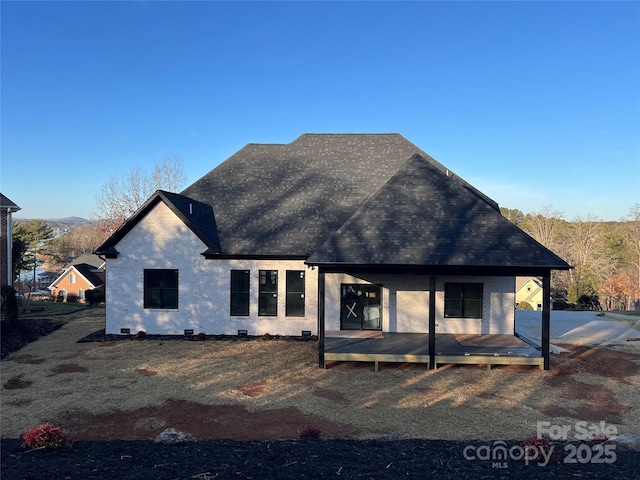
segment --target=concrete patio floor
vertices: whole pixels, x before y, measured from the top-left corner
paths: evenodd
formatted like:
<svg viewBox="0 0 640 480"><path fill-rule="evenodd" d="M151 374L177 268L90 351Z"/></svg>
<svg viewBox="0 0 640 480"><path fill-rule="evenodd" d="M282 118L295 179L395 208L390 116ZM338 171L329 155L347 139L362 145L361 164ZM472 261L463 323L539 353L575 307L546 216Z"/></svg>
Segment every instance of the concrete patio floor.
<svg viewBox="0 0 640 480"><path fill-rule="evenodd" d="M586 346L625 344L636 344L640 346L640 340L629 340L632 339L640 339L640 331L628 325L640 325L640 317L629 316L605 312L605 316L598 316L596 312L582 311L559 311L553 310L551 314L550 323L550 343ZM541 342L541 311L533 311L517 310L516 315L516 333L529 342L539 346ZM551 352L557 353L552 347Z"/></svg>

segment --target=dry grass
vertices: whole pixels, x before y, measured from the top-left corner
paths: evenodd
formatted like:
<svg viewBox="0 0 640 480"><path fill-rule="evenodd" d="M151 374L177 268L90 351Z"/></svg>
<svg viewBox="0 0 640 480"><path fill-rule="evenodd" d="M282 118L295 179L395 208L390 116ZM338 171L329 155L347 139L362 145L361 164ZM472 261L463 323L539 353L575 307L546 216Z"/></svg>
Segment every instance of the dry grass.
<svg viewBox="0 0 640 480"><path fill-rule="evenodd" d="M381 371L375 372L370 364L337 364L326 370L317 368L317 344L313 342L254 341L163 342L150 340L125 342L75 343L81 338L101 328L105 322L100 311L78 313L59 330L11 355L2 362L1 382L3 386L1 403L2 437L16 437L29 428L44 422L70 418L69 413L107 414L160 406L170 399L213 405L244 406L251 412L295 407L304 413L335 422L354 426L360 438L370 438L391 432L401 432L405 438L435 438L456 440L522 439L536 429L537 421L549 421L553 424L571 424L580 420L615 420L620 433L632 433L640 422L640 369L615 378L589 371L589 362L585 359L582 371L572 371L560 379L558 367L573 360L565 356L554 356L555 369L544 373L533 367L507 366L487 370L480 366L444 366L436 371L428 370L422 365L382 365ZM586 394L585 385L612 393L608 404L601 405ZM632 355L626 360L638 365L640 348L630 346L620 355ZM611 416L611 398L625 411L616 416ZM580 386L583 390L572 390L572 385ZM74 425L61 425L72 431Z"/></svg>

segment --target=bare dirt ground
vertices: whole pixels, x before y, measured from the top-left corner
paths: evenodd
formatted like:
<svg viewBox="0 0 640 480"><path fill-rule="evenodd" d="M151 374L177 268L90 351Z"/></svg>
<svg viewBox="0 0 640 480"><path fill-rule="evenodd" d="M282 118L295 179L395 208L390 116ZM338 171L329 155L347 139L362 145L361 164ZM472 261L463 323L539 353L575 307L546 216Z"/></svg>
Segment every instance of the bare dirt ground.
<svg viewBox="0 0 640 480"><path fill-rule="evenodd" d="M421 365L383 364L379 372L374 372L371 364L337 363L324 370L317 368L317 343L276 340L234 341L142 341L77 343L79 339L104 327L103 310L90 310L70 315L62 328L6 357L1 364L1 437L17 438L28 428L47 422L61 426L76 440L154 439L167 426L185 430L202 439L268 440L297 438L306 427L320 429L322 438L369 439L397 431L405 438L460 440L521 440L535 430L540 420L563 425L605 422L622 433L640 433L640 347L636 341L622 347L594 348L563 346L572 350L570 354L552 355L552 371L543 372L534 367L512 366L497 367L490 371L481 366L445 366L433 371Z"/></svg>

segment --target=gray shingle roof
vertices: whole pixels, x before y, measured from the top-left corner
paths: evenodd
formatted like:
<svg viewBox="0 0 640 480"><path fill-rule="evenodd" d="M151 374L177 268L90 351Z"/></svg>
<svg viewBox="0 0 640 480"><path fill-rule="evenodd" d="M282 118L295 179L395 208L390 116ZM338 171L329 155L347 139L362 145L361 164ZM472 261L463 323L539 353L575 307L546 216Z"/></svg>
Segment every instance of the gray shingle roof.
<svg viewBox="0 0 640 480"><path fill-rule="evenodd" d="M249 144L182 192L186 196L214 206L223 253L239 255L311 255L335 231L415 153L419 153L437 170L445 172L446 168L433 159L399 134L304 134L290 144ZM463 186L477 198L497 208L497 204L457 177L453 181Z"/></svg>
<svg viewBox="0 0 640 480"><path fill-rule="evenodd" d="M18 206L12 201L7 197L1 193L0 194L0 208L5 209L10 209L13 211L17 211L22 209Z"/></svg>
<svg viewBox="0 0 640 480"><path fill-rule="evenodd" d="M104 273L100 274L95 272L96 268L92 265L85 263L81 263L79 264L74 264L73 267L89 281L94 287L98 287L104 284Z"/></svg>
<svg viewBox="0 0 640 480"><path fill-rule="evenodd" d="M301 257L311 264L350 264L381 265L570 268L564 261L538 243L502 216L497 203L457 176L399 134L304 134L290 144L249 144L179 194L159 191L97 251L108 256L116 254L114 246L157 201L164 201L209 247L205 255Z"/></svg>
<svg viewBox="0 0 640 480"><path fill-rule="evenodd" d="M380 265L510 267L532 266L541 267L562 267L567 265L560 258L538 243L505 218L492 206L480 200L458 182L454 182L417 153L411 157L386 184L382 187L335 233L306 262L312 264L361 264Z"/></svg>

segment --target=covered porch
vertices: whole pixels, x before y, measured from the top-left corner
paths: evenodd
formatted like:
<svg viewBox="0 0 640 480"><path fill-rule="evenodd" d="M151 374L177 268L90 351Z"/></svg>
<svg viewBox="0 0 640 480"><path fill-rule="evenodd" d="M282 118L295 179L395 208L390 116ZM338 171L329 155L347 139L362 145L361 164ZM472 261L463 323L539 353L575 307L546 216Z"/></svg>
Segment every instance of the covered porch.
<svg viewBox="0 0 640 480"><path fill-rule="evenodd" d="M377 372L381 363L423 363L428 368L436 368L444 364L474 364L487 365L488 370L494 365L532 365L544 370L544 356L540 350L514 335L498 334L475 335L471 334L453 334L435 333L435 348L430 349L429 333L398 333L375 331L326 331L324 338L324 368L329 361L372 362Z"/></svg>

